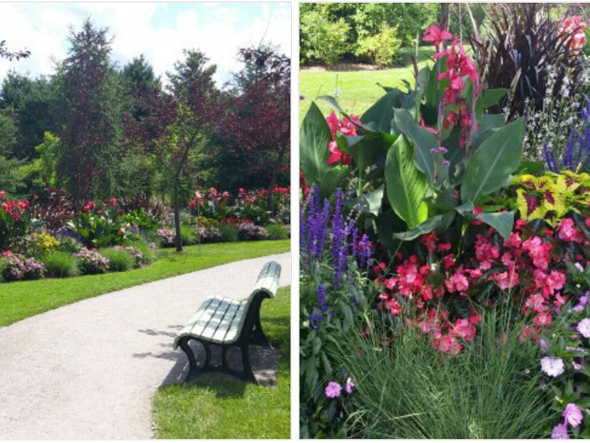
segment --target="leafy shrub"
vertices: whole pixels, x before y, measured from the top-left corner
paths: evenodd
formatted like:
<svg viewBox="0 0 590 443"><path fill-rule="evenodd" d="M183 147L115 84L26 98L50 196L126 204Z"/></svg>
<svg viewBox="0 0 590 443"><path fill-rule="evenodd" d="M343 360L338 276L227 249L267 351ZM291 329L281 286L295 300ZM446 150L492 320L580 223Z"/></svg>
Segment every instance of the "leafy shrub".
<svg viewBox="0 0 590 443"><path fill-rule="evenodd" d="M341 18L335 22L330 22L326 16L320 12L316 11L311 11L301 16L301 24L300 28L301 38L301 48L300 50L302 61L311 61L331 65L338 60L340 56L346 52L349 46L347 42L347 35L350 29L349 25Z"/></svg>
<svg viewBox="0 0 590 443"><path fill-rule="evenodd" d="M232 224L221 224L220 229L221 234L223 242L238 242L240 239L239 234L240 232L239 227Z"/></svg>
<svg viewBox="0 0 590 443"><path fill-rule="evenodd" d="M213 243L222 241L223 239L220 229L213 227L207 228L200 228L198 234L198 241L201 243Z"/></svg>
<svg viewBox="0 0 590 443"><path fill-rule="evenodd" d="M77 255L79 268L82 274L99 274L107 272L109 268L109 260L101 255L100 253L95 250L90 250L85 247L80 250L80 251Z"/></svg>
<svg viewBox="0 0 590 443"><path fill-rule="evenodd" d="M199 227L202 228L208 229L209 228L219 228L220 224L220 222L219 221L202 216L198 216L194 218L194 224Z"/></svg>
<svg viewBox="0 0 590 443"><path fill-rule="evenodd" d="M367 36L368 37L359 38L356 53L359 56L363 56L367 57L375 64L382 67L386 67L391 65L399 50L401 45L401 40L397 38L397 28L383 26L378 34Z"/></svg>
<svg viewBox="0 0 590 443"><path fill-rule="evenodd" d="M265 226L268 233L268 239L273 240L284 240L289 239L289 230L286 226L279 224L272 224Z"/></svg>
<svg viewBox="0 0 590 443"><path fill-rule="evenodd" d="M59 242L59 250L73 254L77 254L82 249L82 245L76 238L70 237L61 236L57 237Z"/></svg>
<svg viewBox="0 0 590 443"><path fill-rule="evenodd" d="M52 235L48 233L36 233L32 235L32 240L36 248L42 253L48 253L57 250L60 246L59 241Z"/></svg>
<svg viewBox="0 0 590 443"><path fill-rule="evenodd" d="M193 226L181 225L181 230L182 244L185 245L193 245L197 243L197 235Z"/></svg>
<svg viewBox="0 0 590 443"><path fill-rule="evenodd" d="M7 282L19 280L35 280L44 277L45 267L43 263L38 261L33 258L27 258L20 254L7 253L4 257L5 264L2 270L2 277Z"/></svg>
<svg viewBox="0 0 590 443"><path fill-rule="evenodd" d="M136 266L136 260L130 251L120 246L113 247L105 248L99 251L102 256L108 260L109 264L108 269L114 272L119 272L126 271Z"/></svg>
<svg viewBox="0 0 590 443"><path fill-rule="evenodd" d="M251 223L244 223L239 226L239 238L246 241L253 240L263 240L268 238L268 233L266 229L262 227L255 225Z"/></svg>
<svg viewBox="0 0 590 443"><path fill-rule="evenodd" d="M79 270L78 267L78 261L75 255L67 252L57 250L50 253L43 259L48 275L52 277L62 278L63 277L72 277L78 275Z"/></svg>

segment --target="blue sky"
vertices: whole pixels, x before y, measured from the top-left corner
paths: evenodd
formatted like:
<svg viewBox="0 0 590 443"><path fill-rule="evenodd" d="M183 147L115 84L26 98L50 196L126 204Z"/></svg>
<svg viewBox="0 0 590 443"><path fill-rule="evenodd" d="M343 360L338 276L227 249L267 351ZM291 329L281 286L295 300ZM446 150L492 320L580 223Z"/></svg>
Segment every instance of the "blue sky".
<svg viewBox="0 0 590 443"><path fill-rule="evenodd" d="M50 75L54 71L55 61L65 58L68 46L67 41L69 25L77 29L88 15L98 25L109 28L113 39L113 59L122 65L142 52L152 64L157 74L164 77L165 72L171 70L174 62L182 58L182 49L200 48L218 67L217 81L221 84L230 78L230 73L239 69L240 65L235 58L238 49L264 40L279 46L284 53L290 55L291 41L291 27L290 4L273 2L247 3L220 2L216 3L100 3L85 2L74 3L0 3L0 40L6 40L8 48L15 49L28 48L31 52L31 58L15 62L0 60L0 82L10 69L25 73Z"/></svg>

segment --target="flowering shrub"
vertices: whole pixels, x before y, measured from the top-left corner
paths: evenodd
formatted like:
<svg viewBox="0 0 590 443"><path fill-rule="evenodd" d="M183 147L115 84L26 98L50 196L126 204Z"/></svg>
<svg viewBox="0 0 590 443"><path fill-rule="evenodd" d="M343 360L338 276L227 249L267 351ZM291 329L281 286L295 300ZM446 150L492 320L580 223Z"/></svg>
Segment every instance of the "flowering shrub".
<svg viewBox="0 0 590 443"><path fill-rule="evenodd" d="M101 255L95 250L90 250L85 247L77 254L79 261L79 268L82 274L99 274L107 272L109 268L109 260Z"/></svg>
<svg viewBox="0 0 590 443"><path fill-rule="evenodd" d="M198 237L200 242L205 243L211 243L218 242L222 241L222 236L221 232L218 228L212 227L207 228L200 228L198 232Z"/></svg>
<svg viewBox="0 0 590 443"><path fill-rule="evenodd" d="M5 191L0 190L0 250L9 247L12 242L19 238L24 236L29 232L30 224L30 205L29 200L8 200Z"/></svg>
<svg viewBox="0 0 590 443"><path fill-rule="evenodd" d="M246 241L259 240L263 240L268 237L268 233L265 228L256 225L252 223L244 223L239 226L239 238Z"/></svg>
<svg viewBox="0 0 590 443"><path fill-rule="evenodd" d="M123 249L129 253L133 258L135 262L136 267L140 267L148 263L145 258L145 257L143 252L137 248L133 246L116 246L115 249L119 250Z"/></svg>
<svg viewBox="0 0 590 443"><path fill-rule="evenodd" d="M7 282L19 280L35 280L43 277L45 269L44 263L38 261L33 258L26 258L20 254L4 253L2 260L6 261L2 269L2 277Z"/></svg>
<svg viewBox="0 0 590 443"><path fill-rule="evenodd" d="M175 235L176 237L175 231L172 230L168 228L160 228L162 229L158 229L156 233L160 240L163 247L167 247L174 246L175 242Z"/></svg>

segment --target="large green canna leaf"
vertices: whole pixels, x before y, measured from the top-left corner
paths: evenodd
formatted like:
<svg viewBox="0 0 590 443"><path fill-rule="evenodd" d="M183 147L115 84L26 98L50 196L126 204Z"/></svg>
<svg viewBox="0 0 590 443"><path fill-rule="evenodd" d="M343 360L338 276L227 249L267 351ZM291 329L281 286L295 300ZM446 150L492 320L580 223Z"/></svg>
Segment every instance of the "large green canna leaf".
<svg viewBox="0 0 590 443"><path fill-rule="evenodd" d="M309 184L317 184L322 197L327 197L332 194L349 172L347 166L333 166L328 164L329 152L328 146L331 139L331 133L328 125L323 115L315 103L312 103L301 125L300 140L301 169Z"/></svg>
<svg viewBox="0 0 590 443"><path fill-rule="evenodd" d="M375 131L387 133L397 132L392 124L394 108L401 108L411 110L416 113L416 108L415 99L416 93L407 94L398 89L392 89L384 95L361 116L361 121L375 130Z"/></svg>
<svg viewBox="0 0 590 443"><path fill-rule="evenodd" d="M428 216L428 210L424 199L428 186L427 180L423 173L416 168L413 158L413 150L406 137L400 136L389 150L386 161L385 173L387 197L391 206L394 211L401 219L405 221L409 229L412 229L426 220Z"/></svg>
<svg viewBox="0 0 590 443"><path fill-rule="evenodd" d="M414 149L414 161L419 170L425 174L430 184L434 187L434 159L430 149L438 147L438 142L436 136L426 129L419 126L415 121L410 112L404 109L394 109L394 117L395 123L399 129L408 139L412 141Z"/></svg>
<svg viewBox="0 0 590 443"><path fill-rule="evenodd" d="M395 233L394 238L406 241L411 241L423 235L438 229L448 229L455 217L455 212L449 212L447 213L433 216L409 231L405 232Z"/></svg>
<svg viewBox="0 0 590 443"><path fill-rule="evenodd" d="M522 154L522 145L524 137L524 120L519 119L497 130L484 141L470 157L467 164L461 188L461 198L463 202L476 202L479 197L487 195L501 188L509 176L518 169Z"/></svg>
<svg viewBox="0 0 590 443"><path fill-rule="evenodd" d="M511 212L484 213L477 215L476 219L482 220L484 222L495 229L503 238L508 239L510 236L514 223L514 212L510 211Z"/></svg>

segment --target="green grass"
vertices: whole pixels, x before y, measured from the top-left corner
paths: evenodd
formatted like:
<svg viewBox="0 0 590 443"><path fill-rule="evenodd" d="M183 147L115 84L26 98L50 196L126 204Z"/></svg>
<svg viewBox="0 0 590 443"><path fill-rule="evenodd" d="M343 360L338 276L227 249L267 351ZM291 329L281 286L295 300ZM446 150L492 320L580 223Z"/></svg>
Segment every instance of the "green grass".
<svg viewBox="0 0 590 443"><path fill-rule="evenodd" d="M0 284L0 328L31 316L87 298L149 282L219 265L234 261L290 251L290 241L274 241L229 243L185 247L183 254L177 254L172 249L164 250L162 256L150 266L121 273L83 276L65 279L45 279L41 280Z"/></svg>
<svg viewBox="0 0 590 443"><path fill-rule="evenodd" d="M300 120L301 122L312 101L317 97L323 95L334 95L335 88L340 88L340 93L338 99L340 106L349 113L361 115L385 92L376 84L379 83L385 86L404 87L402 80L406 80L413 84L414 74L410 56L414 53L410 50L403 50L401 56L400 67L385 70L338 72L334 71L315 71L301 70L300 75L300 94L306 98L300 101ZM427 62L434 52L433 47L421 47L418 59L420 69ZM325 101L321 100L316 103L326 116L332 111L331 106Z"/></svg>
<svg viewBox="0 0 590 443"><path fill-rule="evenodd" d="M222 383L197 383L186 386L176 384L161 388L155 395L153 404L157 438L168 439L223 439L227 438L256 439L268 438L283 439L290 439L290 295L289 288L281 288L275 300L267 300L263 303L261 315L264 330L271 342L279 348L282 354L278 364L278 378L276 387L263 387L235 380L229 380Z"/></svg>

